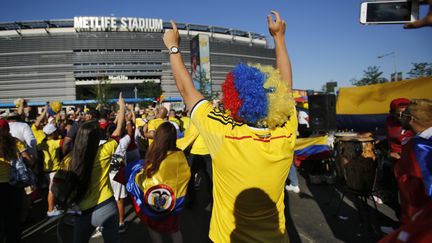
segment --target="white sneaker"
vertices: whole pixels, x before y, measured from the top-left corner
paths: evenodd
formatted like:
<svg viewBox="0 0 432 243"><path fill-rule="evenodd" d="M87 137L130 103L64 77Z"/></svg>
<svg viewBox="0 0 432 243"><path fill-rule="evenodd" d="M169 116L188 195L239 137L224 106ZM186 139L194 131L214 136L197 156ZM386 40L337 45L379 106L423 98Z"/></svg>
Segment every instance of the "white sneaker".
<svg viewBox="0 0 432 243"><path fill-rule="evenodd" d="M47 216L50 217L55 217L63 214L63 210L59 210L55 208L55 209L51 211L47 211Z"/></svg>
<svg viewBox="0 0 432 243"><path fill-rule="evenodd" d="M382 199L377 196L373 195L373 199L376 203L380 204L384 204L383 203Z"/></svg>
<svg viewBox="0 0 432 243"><path fill-rule="evenodd" d="M286 185L285 188L288 192L289 191L296 193L299 193L300 191L300 190L299 186L293 186L290 184L291 185Z"/></svg>
<svg viewBox="0 0 432 243"><path fill-rule="evenodd" d="M91 237L92 238L98 238L102 236L102 227L98 226L95 230Z"/></svg>

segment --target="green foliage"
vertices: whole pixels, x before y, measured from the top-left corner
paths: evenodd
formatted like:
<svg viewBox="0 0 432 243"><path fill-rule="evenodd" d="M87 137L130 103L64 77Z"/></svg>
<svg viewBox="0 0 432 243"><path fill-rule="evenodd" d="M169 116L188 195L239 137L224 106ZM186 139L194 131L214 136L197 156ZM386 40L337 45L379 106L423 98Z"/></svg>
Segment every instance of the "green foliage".
<svg viewBox="0 0 432 243"><path fill-rule="evenodd" d="M422 63L412 63L414 67L406 74L408 74L410 78L418 78L423 77L432 76L432 63L424 62L420 62Z"/></svg>
<svg viewBox="0 0 432 243"><path fill-rule="evenodd" d="M362 86L374 84L385 83L389 81L386 78L382 77L383 72L381 71L380 71L379 67L375 66L369 66L365 71L364 69L364 74L362 79L358 80L355 79L351 80L351 83L356 86Z"/></svg>
<svg viewBox="0 0 432 243"><path fill-rule="evenodd" d="M141 98L155 98L160 97L163 91L162 90L160 83L158 83L147 81L149 82L144 82L141 84L140 84L137 86L138 90L138 97Z"/></svg>
<svg viewBox="0 0 432 243"><path fill-rule="evenodd" d="M111 84L109 80L104 78L105 79L101 79L97 81L99 82L94 86L94 92L96 95L96 99L99 104L103 105L107 105L108 103L108 99L112 98Z"/></svg>

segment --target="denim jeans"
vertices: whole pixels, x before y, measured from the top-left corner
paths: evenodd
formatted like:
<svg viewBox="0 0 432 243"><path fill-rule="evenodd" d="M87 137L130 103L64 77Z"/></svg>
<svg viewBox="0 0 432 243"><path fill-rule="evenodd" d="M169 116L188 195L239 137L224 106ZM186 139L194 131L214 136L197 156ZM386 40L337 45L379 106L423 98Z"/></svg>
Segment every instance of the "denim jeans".
<svg viewBox="0 0 432 243"><path fill-rule="evenodd" d="M88 243L90 238L96 227L102 227L102 235L105 243L117 243L120 241L119 234L119 216L117 206L114 197L113 197L98 205L93 209L90 210L90 212L83 212L83 214L77 218L74 229L74 243Z"/></svg>
<svg viewBox="0 0 432 243"><path fill-rule="evenodd" d="M298 178L295 165L293 164L295 163L292 163L289 173L288 177L290 181L290 184L293 186L297 186L299 185Z"/></svg>

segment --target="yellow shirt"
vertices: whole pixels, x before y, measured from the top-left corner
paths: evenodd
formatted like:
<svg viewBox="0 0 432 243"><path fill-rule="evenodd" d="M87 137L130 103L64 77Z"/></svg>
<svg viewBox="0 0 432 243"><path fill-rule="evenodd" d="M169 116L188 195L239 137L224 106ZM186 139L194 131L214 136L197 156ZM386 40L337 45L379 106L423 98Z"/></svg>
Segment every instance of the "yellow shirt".
<svg viewBox="0 0 432 243"><path fill-rule="evenodd" d="M140 118L136 118L135 121L135 126L138 128L144 126L146 122L145 123L144 119Z"/></svg>
<svg viewBox="0 0 432 243"><path fill-rule="evenodd" d="M165 122L165 120L160 118L155 118L157 119L150 120L148 124L148 132L152 131L156 131L159 126L164 122ZM154 139L149 138L148 140L149 142L149 147L152 144L153 140Z"/></svg>
<svg viewBox="0 0 432 243"><path fill-rule="evenodd" d="M42 129L37 128L34 123L33 125L32 123L31 129L35 137L37 144L41 143L45 138L46 136Z"/></svg>
<svg viewBox="0 0 432 243"><path fill-rule="evenodd" d="M211 154L213 167L213 193L214 201L210 227L210 239L216 243L233 242L289 242L285 226L284 207L284 185L292 162L297 128L297 117L293 106L293 116L282 126L272 130L254 128L242 123L235 122L233 119L213 108L211 103L207 101L201 101L192 109L191 120L198 129Z"/></svg>
<svg viewBox="0 0 432 243"><path fill-rule="evenodd" d="M191 123L190 122L190 118L185 116L181 117L180 119L182 122L182 130L184 131L188 128Z"/></svg>
<svg viewBox="0 0 432 243"><path fill-rule="evenodd" d="M177 147L183 150L187 149L192 143L192 146L190 152L191 154L200 155L208 155L209 153L207 146L206 146L202 137L196 127L191 123L190 123L189 127L185 131L184 136L183 138L177 139Z"/></svg>
<svg viewBox="0 0 432 243"><path fill-rule="evenodd" d="M11 171L11 161L6 159L2 157L0 157L0 183L9 183ZM17 147L17 151L21 153L22 152L26 151L26 147L24 143L17 139L15 139L16 147Z"/></svg>
<svg viewBox="0 0 432 243"><path fill-rule="evenodd" d="M50 140L52 139L49 140L44 140L40 143L38 143L38 147L37 145L38 150L43 152L44 160L43 168L44 172L51 172L59 170L60 160L61 139L55 140Z"/></svg>
<svg viewBox="0 0 432 243"><path fill-rule="evenodd" d="M186 196L188 182L190 178L190 168L183 152L181 151L168 151L167 156L161 163L158 171L150 178L146 178L146 170L144 169L136 175L135 180L138 185L145 191L155 185L160 184L165 184L169 186L173 189L175 194L178 198Z"/></svg>
<svg viewBox="0 0 432 243"><path fill-rule="evenodd" d="M178 125L179 125L180 128L180 121L175 117L169 117L168 120L172 122L174 122Z"/></svg>
<svg viewBox="0 0 432 243"><path fill-rule="evenodd" d="M113 196L113 192L111 186L109 176L110 161L118 145L117 141L113 139L109 139L105 144L99 146L95 160L93 164L90 183L88 191L86 195L82 201L78 205L81 210L86 210L91 208L105 201ZM69 156L65 158L65 164L69 163L71 157Z"/></svg>

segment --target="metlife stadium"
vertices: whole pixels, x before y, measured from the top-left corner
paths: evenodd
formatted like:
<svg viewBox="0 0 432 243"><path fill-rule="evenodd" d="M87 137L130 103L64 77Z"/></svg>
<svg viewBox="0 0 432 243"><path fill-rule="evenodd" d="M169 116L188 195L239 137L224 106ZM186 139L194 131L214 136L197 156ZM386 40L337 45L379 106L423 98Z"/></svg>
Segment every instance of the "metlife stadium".
<svg viewBox="0 0 432 243"><path fill-rule="evenodd" d="M72 19L32 21L0 23L0 103L12 103L15 98L25 98L32 102L80 100L102 79L109 80L111 87L116 91L123 91L126 97L133 98L143 82L154 82L160 84L166 97L180 98L169 66L168 53L162 41L163 30L171 27L170 23L159 19L120 17L92 17L80 16ZM205 70L210 92L219 92L226 75L238 62L269 64L275 64L274 50L269 48L265 36L251 32L204 25L177 23L182 40L180 48L187 66L191 71L191 63L196 51L191 51L193 39L199 39L199 49L201 57L201 69Z"/></svg>

